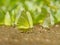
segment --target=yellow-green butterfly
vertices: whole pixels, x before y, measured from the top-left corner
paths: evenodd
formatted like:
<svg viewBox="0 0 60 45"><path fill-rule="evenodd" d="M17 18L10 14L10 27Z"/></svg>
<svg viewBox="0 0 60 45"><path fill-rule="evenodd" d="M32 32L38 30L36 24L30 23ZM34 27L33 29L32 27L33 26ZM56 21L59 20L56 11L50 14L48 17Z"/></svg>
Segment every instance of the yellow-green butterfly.
<svg viewBox="0 0 60 45"><path fill-rule="evenodd" d="M18 15L17 26L17 28L24 29L32 28L33 27L33 23L32 18L29 12L28 11L26 12L27 11L22 11L20 15ZM16 17L16 19L17 19L17 18Z"/></svg>
<svg viewBox="0 0 60 45"><path fill-rule="evenodd" d="M9 25L10 27L11 23L11 18L9 12L7 11L5 16L4 23L5 25Z"/></svg>

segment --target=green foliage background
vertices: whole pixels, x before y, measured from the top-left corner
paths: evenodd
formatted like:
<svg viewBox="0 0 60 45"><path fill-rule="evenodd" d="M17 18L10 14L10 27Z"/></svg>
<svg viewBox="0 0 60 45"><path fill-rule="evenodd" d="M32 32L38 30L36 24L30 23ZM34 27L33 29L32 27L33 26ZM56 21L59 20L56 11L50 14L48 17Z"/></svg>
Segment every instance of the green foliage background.
<svg viewBox="0 0 60 45"><path fill-rule="evenodd" d="M52 26L56 23L60 22L60 0L0 0L0 25L4 25L3 24L8 26L12 26L10 25L15 26L18 28L22 28L26 29L34 27L33 26L33 25L39 24L43 26L44 27L51 27Z"/></svg>

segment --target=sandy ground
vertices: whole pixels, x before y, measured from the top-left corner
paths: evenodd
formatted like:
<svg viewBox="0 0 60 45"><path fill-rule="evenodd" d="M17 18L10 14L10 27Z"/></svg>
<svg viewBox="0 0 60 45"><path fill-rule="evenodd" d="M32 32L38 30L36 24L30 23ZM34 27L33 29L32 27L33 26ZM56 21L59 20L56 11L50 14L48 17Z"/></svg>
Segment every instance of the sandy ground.
<svg viewBox="0 0 60 45"><path fill-rule="evenodd" d="M38 25L34 26L34 28L33 29L29 29L29 31L25 32L20 31L22 30L17 30L16 28L5 26L0 26L0 45L60 45L60 25L58 25L60 24L56 25L51 28L49 29L51 30L46 29L42 29L42 27Z"/></svg>

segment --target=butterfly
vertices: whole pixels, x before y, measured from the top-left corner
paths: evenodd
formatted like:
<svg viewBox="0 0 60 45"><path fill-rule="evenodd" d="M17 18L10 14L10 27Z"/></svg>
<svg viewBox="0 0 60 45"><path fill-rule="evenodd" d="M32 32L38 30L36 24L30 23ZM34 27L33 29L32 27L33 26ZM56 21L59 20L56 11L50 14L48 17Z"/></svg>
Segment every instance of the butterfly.
<svg viewBox="0 0 60 45"><path fill-rule="evenodd" d="M32 28L33 26L33 21L31 16L29 12L27 11L22 11L20 15L19 13L18 17L17 15L16 18L17 16L16 21L17 26L15 27L22 29L22 28L25 29Z"/></svg>

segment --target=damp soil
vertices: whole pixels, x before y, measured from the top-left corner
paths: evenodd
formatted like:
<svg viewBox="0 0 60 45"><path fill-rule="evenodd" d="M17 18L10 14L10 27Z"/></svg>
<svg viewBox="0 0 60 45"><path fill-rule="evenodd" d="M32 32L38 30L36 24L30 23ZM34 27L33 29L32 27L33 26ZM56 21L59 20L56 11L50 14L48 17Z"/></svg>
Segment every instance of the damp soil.
<svg viewBox="0 0 60 45"><path fill-rule="evenodd" d="M0 45L60 45L60 24L57 24L55 25L49 29L43 28L39 25L35 25L32 29L27 29L29 30L24 32L20 29L19 31L17 28L6 26L0 26Z"/></svg>

